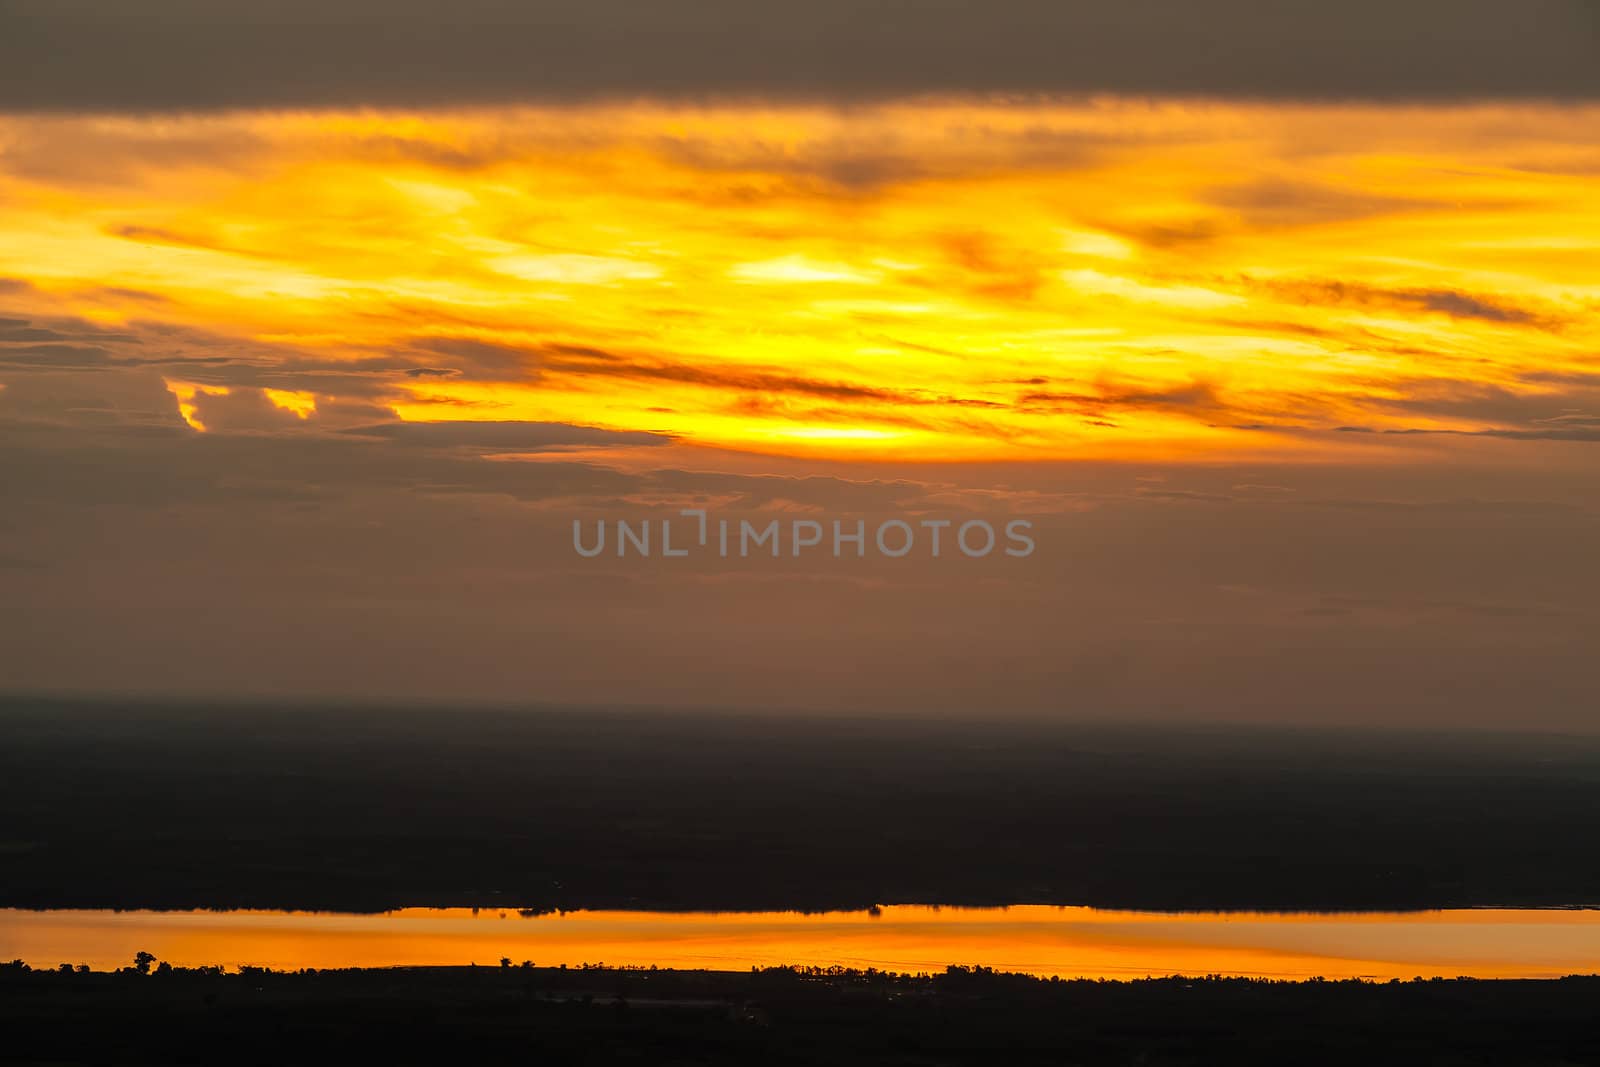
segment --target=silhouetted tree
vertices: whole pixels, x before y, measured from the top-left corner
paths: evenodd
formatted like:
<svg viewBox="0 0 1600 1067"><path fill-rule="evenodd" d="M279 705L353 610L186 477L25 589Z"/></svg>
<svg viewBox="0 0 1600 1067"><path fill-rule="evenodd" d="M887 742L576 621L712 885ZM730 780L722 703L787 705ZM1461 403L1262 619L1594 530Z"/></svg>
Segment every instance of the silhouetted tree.
<svg viewBox="0 0 1600 1067"><path fill-rule="evenodd" d="M150 971L151 965L155 962L156 958L153 954L147 951L139 951L134 958L134 968L140 975L147 975Z"/></svg>

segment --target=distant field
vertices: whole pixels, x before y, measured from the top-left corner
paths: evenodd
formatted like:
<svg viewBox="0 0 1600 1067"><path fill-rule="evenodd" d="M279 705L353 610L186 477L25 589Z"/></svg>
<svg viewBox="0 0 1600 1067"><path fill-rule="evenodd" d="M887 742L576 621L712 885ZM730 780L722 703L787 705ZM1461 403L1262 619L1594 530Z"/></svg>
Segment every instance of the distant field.
<svg viewBox="0 0 1600 1067"><path fill-rule="evenodd" d="M1346 982L1269 983L1237 979L1172 978L1130 982L1054 982L960 968L921 979L837 970L825 973L577 970L499 967L273 973L28 973L0 964L0 1056L15 1063L568 1063L981 1065L1004 1064L1568 1064L1600 1062L1599 978L1573 978L1541 982L1446 980L1374 984Z"/></svg>
<svg viewBox="0 0 1600 1067"><path fill-rule="evenodd" d="M1600 903L1600 742L1572 737L1048 726L993 722L813 719L671 713L121 705L17 699L0 706L0 905L31 907L253 907L379 910L408 905L697 909L851 908L880 903L988 904L1034 902L1165 909L1389 909L1486 906L1565 906Z"/></svg>

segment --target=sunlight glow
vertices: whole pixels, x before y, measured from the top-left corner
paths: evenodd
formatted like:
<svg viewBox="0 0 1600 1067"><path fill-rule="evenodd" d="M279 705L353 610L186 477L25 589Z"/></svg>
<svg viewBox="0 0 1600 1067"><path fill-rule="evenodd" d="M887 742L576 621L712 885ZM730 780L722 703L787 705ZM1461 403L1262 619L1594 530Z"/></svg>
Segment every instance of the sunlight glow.
<svg viewBox="0 0 1600 1067"><path fill-rule="evenodd" d="M0 117L0 276L29 280L3 293L7 312L118 324L188 359L167 386L196 431L195 392L264 387L270 403L299 422L316 423L336 401L387 408L407 419L535 419L668 433L702 445L852 457L1043 458L1295 453L1335 430L1484 432L1504 428L1487 397L1560 401L1562 383L1600 372L1600 185L1592 180L1600 112L1588 107L1256 105L1105 100L1001 106L941 100L855 108L604 105L456 112L247 113L160 119L53 116Z"/></svg>

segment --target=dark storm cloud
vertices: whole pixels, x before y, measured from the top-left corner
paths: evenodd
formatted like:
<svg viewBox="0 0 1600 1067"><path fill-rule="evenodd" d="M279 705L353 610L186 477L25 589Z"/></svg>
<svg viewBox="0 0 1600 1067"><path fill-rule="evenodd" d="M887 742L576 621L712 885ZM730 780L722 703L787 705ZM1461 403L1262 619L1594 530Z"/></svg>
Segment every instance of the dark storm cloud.
<svg viewBox="0 0 1600 1067"><path fill-rule="evenodd" d="M1422 428L1389 428L1377 429L1361 426L1338 427L1339 432L1403 436L1453 436L1484 437L1518 441L1600 442L1600 428L1580 426L1531 429L1494 428L1476 430L1465 430Z"/></svg>
<svg viewBox="0 0 1600 1067"><path fill-rule="evenodd" d="M1162 389L1147 389L1104 383L1096 385L1093 392L1044 390L1028 391L1017 398L1017 406L1022 408L1058 410L1083 414L1105 414L1124 409L1176 410L1200 414L1224 412L1228 407L1210 382L1196 381L1184 386Z"/></svg>
<svg viewBox="0 0 1600 1067"><path fill-rule="evenodd" d="M33 326L28 320L18 319L0 319L0 343L25 342L48 342L69 340L69 336L51 329Z"/></svg>
<svg viewBox="0 0 1600 1067"><path fill-rule="evenodd" d="M1388 288L1327 279L1255 281L1250 283L1256 290L1282 300L1308 305L1333 306L1441 314L1448 317L1509 325L1552 327L1560 324L1557 316L1485 295L1444 288Z"/></svg>
<svg viewBox="0 0 1600 1067"><path fill-rule="evenodd" d="M1004 405L978 399L909 390L879 388L840 381L805 377L763 367L717 366L609 351L591 346L554 343L519 347L460 337L425 337L414 342L418 352L432 362L444 357L454 362L451 366L424 365L405 371L407 377L462 378L496 382L541 380L548 375L630 381L677 383L726 390L744 395L744 403L758 405L777 397L794 396L842 402L881 402L912 405L940 405L956 407L999 407Z"/></svg>
<svg viewBox="0 0 1600 1067"><path fill-rule="evenodd" d="M1600 16L1590 0L1441 0L1314 2L1303 0L990 0L818 0L773 4L718 0L654 3L637 0L281 0L272 4L223 0L3 0L0 4L0 108L123 110L315 105L480 103L595 95L749 95L848 98L932 92L1130 92L1326 98L1593 97L1600 95Z"/></svg>
<svg viewBox="0 0 1600 1067"><path fill-rule="evenodd" d="M1372 427L1359 425L1340 426L1341 433L1423 437L1431 435L1483 437L1514 441L1600 442L1600 376L1576 374L1531 374L1516 388L1483 383L1436 381L1400 382L1398 397L1369 397L1368 404L1398 414L1423 416L1431 420L1459 420L1492 424L1485 426Z"/></svg>
<svg viewBox="0 0 1600 1067"><path fill-rule="evenodd" d="M369 426L353 427L344 432L364 436L371 436L432 447L461 447L478 449L523 451L565 446L644 445L664 444L671 439L658 434L636 431L612 431L568 424L515 421L490 422L441 422L419 423L390 422Z"/></svg>
<svg viewBox="0 0 1600 1067"><path fill-rule="evenodd" d="M419 345L419 352L336 358L309 355L289 346L220 335L158 321L132 321L122 330L107 330L79 317L57 315L45 318L0 317L0 370L31 373L90 372L120 373L145 368L168 368L184 380L208 386L282 389L365 399L391 395L400 379L464 376L486 380L535 380L532 352L470 340L434 339ZM442 367L429 365L447 354L462 367Z"/></svg>
<svg viewBox="0 0 1600 1067"><path fill-rule="evenodd" d="M1515 390L1485 383L1422 381L1402 384L1399 397L1373 399L1372 404L1392 410L1424 415L1433 418L1463 418L1529 428L1554 428L1600 424L1600 376L1567 375L1561 382L1542 381L1540 376L1528 376L1534 388Z"/></svg>
<svg viewBox="0 0 1600 1067"><path fill-rule="evenodd" d="M116 362L105 349L96 347L54 343L11 346L0 348L0 366L9 369L44 368L60 370L83 369L112 365Z"/></svg>
<svg viewBox="0 0 1600 1067"><path fill-rule="evenodd" d="M1250 226L1261 228L1285 228L1338 223L1404 213L1457 210L1456 206L1433 199L1376 194L1304 181L1291 181L1279 178L1265 178L1213 190L1206 199L1213 204L1239 214ZM1188 235L1191 241L1202 235L1219 236L1224 228L1215 220L1200 220L1200 231ZM1160 246L1164 239L1167 246L1181 245L1183 235L1162 234L1159 229L1150 244ZM1141 235L1136 228L1128 235L1137 238Z"/></svg>

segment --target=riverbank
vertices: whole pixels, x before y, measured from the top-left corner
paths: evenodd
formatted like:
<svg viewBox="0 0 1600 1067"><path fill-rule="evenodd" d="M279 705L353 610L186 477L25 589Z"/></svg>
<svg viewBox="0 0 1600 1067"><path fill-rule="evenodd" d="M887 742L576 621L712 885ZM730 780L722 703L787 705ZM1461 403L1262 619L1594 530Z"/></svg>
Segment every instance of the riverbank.
<svg viewBox="0 0 1600 1067"><path fill-rule="evenodd" d="M186 1063L511 1062L765 1064L1220 1063L1241 1064L1600 1063L1600 976L1541 981L1282 982L1240 979L1170 978L1124 982L1047 980L961 967L921 978L844 969L732 971L525 967L508 960L506 966L280 972L165 969L149 960L146 973L66 972L0 966L0 1028L7 1063Z"/></svg>

